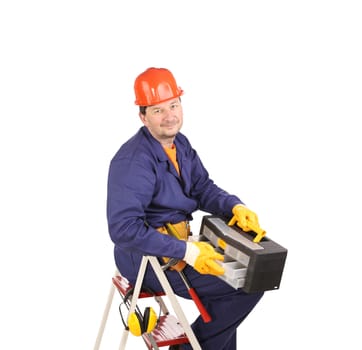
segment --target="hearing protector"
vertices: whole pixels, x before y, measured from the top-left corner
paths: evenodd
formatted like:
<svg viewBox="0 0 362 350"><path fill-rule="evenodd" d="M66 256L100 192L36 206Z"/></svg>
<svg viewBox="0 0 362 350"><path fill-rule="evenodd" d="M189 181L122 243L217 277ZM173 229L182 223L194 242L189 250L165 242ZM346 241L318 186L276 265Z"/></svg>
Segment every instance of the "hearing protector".
<svg viewBox="0 0 362 350"><path fill-rule="evenodd" d="M129 314L127 321L127 325L125 322L121 310L121 304L119 308L123 324L127 330L129 330L132 334L136 336L140 336L145 333L151 333L156 326L158 322L158 317L156 313L152 307L146 307L143 315L136 304L135 312ZM129 300L133 294L133 288L131 288L125 295L123 299L123 303L129 307ZM142 288L142 290L154 296L155 296L154 292L147 288Z"/></svg>

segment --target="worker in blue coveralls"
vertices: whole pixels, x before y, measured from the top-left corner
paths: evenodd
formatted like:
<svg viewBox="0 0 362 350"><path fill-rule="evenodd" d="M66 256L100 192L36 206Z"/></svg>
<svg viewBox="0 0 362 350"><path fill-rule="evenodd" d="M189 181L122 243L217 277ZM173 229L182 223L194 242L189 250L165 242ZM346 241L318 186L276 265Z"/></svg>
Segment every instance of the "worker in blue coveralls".
<svg viewBox="0 0 362 350"><path fill-rule="evenodd" d="M216 276L223 274L225 270L216 262L224 258L208 243L189 240L189 224L195 211L199 210L226 218L231 225L236 224L244 230L249 231L248 224L259 227L257 215L245 206L237 196L229 194L214 183L186 136L180 132L183 122L183 111L180 97L184 92L176 83L174 76L167 68L149 68L136 78L134 86L136 100L135 104L139 106L139 116L143 125L133 137L123 144L111 161L108 180L107 215L110 236L115 246L114 252L116 265L121 274L134 284L143 255L157 256L163 264L166 258L175 258L180 261L178 265L166 271L166 275L175 293L181 297L190 298L186 287L177 271L181 269L200 298L212 318L211 322L205 323L199 316L191 326L203 350L237 350L237 328L252 310L262 297L263 293L254 293L248 294L239 289L235 289ZM148 266L143 284L154 291L163 290L153 271L152 267ZM189 343L170 347L170 349L193 349ZM169 234L168 223L179 233L179 239Z"/></svg>

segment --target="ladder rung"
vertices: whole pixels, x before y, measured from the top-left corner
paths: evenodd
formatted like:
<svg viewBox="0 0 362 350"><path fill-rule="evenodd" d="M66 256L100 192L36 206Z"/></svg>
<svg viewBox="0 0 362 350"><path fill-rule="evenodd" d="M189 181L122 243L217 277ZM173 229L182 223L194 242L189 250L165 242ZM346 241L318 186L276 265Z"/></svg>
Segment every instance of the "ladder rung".
<svg viewBox="0 0 362 350"><path fill-rule="evenodd" d="M113 283L121 294L124 296L129 290L133 287L126 278L120 275L116 276L112 278ZM159 292L155 293L155 295L148 292L142 291L141 291L138 298L144 298L158 296L162 296L166 294L163 292Z"/></svg>
<svg viewBox="0 0 362 350"><path fill-rule="evenodd" d="M174 345L179 344L188 343L189 341L182 327L175 316L171 315L162 315L160 318L158 323L155 329L151 333L151 334L157 345L159 347ZM149 349L153 349L151 343L147 334L144 334L143 337Z"/></svg>
<svg viewBox="0 0 362 350"><path fill-rule="evenodd" d="M151 333L152 338L159 348L160 347L181 344L189 342L184 330L179 322L176 317L172 315L167 313L159 317L158 323L156 327ZM126 278L121 275L117 275L112 278L113 283L118 290L123 296L133 287ZM159 296L163 296L166 294L163 292L159 292L154 295L148 292L141 291L138 298L143 298ZM152 345L148 334L143 334L143 337L148 349L152 349Z"/></svg>

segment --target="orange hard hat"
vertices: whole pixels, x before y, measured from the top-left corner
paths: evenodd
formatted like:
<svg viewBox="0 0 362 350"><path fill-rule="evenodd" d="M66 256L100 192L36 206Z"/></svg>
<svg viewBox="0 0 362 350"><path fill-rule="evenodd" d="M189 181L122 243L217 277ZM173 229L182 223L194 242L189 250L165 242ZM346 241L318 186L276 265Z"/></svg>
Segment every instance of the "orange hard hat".
<svg viewBox="0 0 362 350"><path fill-rule="evenodd" d="M179 97L183 94L183 90L177 86L175 79L171 72L167 69L163 68L153 68L149 68L138 76L135 81L134 85L135 95L136 97L135 104L139 106L148 106L155 105L173 98Z"/></svg>

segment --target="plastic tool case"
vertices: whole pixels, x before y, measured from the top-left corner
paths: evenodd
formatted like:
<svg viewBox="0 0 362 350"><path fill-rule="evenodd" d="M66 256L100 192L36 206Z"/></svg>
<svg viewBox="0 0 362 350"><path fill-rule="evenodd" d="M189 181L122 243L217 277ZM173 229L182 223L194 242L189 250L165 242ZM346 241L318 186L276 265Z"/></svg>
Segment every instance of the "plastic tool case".
<svg viewBox="0 0 362 350"><path fill-rule="evenodd" d="M222 218L210 215L211 216L204 216L202 220L199 239L203 241L209 241L220 253L224 255L224 261L220 264L225 268L225 273L221 278L236 289L241 288L246 292L249 293L279 289L280 284L288 250L267 237L264 237L257 243L253 241L255 234L245 232L235 226L230 227Z"/></svg>

